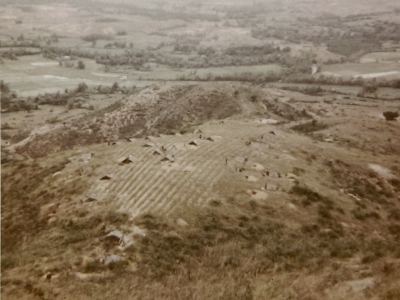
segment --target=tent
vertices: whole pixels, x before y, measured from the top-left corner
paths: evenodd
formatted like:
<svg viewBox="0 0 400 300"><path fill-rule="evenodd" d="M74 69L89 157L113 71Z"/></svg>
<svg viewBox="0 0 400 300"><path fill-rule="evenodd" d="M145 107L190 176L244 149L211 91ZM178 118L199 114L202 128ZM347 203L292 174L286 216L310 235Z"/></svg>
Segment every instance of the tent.
<svg viewBox="0 0 400 300"><path fill-rule="evenodd" d="M128 156L120 158L118 161L120 165L123 165L131 163L136 159L131 155L128 155Z"/></svg>

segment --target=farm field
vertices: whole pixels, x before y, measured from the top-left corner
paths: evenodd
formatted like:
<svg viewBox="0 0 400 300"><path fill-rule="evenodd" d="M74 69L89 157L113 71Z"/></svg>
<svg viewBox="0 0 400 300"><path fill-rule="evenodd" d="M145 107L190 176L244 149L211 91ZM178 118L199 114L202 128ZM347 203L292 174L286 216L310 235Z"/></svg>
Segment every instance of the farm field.
<svg viewBox="0 0 400 300"><path fill-rule="evenodd" d="M399 63L400 61L400 52L396 51L397 52L380 52L370 53L363 56L360 60L361 63L382 62L389 63Z"/></svg>
<svg viewBox="0 0 400 300"><path fill-rule="evenodd" d="M80 83L84 82L90 86L107 85L112 81L130 86L134 85L143 86L149 84L144 81L129 80L125 73L104 73L104 67L90 60L83 60L86 66L85 70L79 70L74 68L60 67L57 61L44 58L40 56L27 56L15 61L4 64L0 70L0 75L2 79L9 83L16 92L22 96L34 96L39 94L56 92L74 88Z"/></svg>
<svg viewBox="0 0 400 300"><path fill-rule="evenodd" d="M400 64L396 62L386 62L382 63L363 63L359 64L351 63L346 64L330 65L323 68L322 74L330 74L334 76L352 77L373 78L383 77L390 78L399 78L400 74Z"/></svg>
<svg viewBox="0 0 400 300"><path fill-rule="evenodd" d="M161 66L153 66L152 70L146 71L134 71L127 69L121 69L114 72L105 72L104 67L90 60L82 60L85 64L85 70L79 70L74 68L60 67L56 61L44 58L40 56L27 56L18 60L7 63L3 65L0 71L0 75L2 79L9 83L12 88L21 96L34 96L39 94L55 92L76 87L78 84L84 82L90 86L106 85L112 82L117 82L122 85L142 87L150 85L155 81L178 81L187 77L190 78L192 73L200 80L221 76L239 76L242 74L262 75L267 73L280 72L280 67L276 65L238 66L219 67L196 69L173 69Z"/></svg>

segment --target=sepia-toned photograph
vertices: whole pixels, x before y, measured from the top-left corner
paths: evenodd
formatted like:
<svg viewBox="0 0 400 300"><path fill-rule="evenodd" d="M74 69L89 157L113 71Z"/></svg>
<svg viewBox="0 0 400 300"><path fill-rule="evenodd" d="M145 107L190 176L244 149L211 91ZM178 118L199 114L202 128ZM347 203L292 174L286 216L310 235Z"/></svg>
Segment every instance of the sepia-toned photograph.
<svg viewBox="0 0 400 300"><path fill-rule="evenodd" d="M1 192L1 300L365 300L400 300L400 0L0 0Z"/></svg>

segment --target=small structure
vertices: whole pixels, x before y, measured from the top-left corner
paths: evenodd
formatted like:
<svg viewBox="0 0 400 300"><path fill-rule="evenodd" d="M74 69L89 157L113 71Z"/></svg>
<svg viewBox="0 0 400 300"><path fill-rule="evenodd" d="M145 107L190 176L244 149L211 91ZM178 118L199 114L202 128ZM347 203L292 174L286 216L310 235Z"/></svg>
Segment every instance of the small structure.
<svg viewBox="0 0 400 300"><path fill-rule="evenodd" d="M105 240L108 240L115 243L121 243L122 240L124 235L122 231L118 230L113 230L105 236Z"/></svg>
<svg viewBox="0 0 400 300"><path fill-rule="evenodd" d="M161 159L161 162L174 162L175 160L175 158L173 156L167 155L165 156Z"/></svg>
<svg viewBox="0 0 400 300"><path fill-rule="evenodd" d="M213 142L215 141L213 137L207 137L206 140Z"/></svg>
<svg viewBox="0 0 400 300"><path fill-rule="evenodd" d="M88 196L85 201L86 202L93 202L97 201L97 199L93 197L89 196Z"/></svg>
<svg viewBox="0 0 400 300"><path fill-rule="evenodd" d="M101 180L111 180L112 177L109 175L104 175L104 176L99 179Z"/></svg>
<svg viewBox="0 0 400 300"><path fill-rule="evenodd" d="M319 73L321 71L321 67L315 62L314 62L311 67L311 75L315 75Z"/></svg>
<svg viewBox="0 0 400 300"><path fill-rule="evenodd" d="M153 151L153 155L162 155L162 151L158 150L160 149L156 149Z"/></svg>
<svg viewBox="0 0 400 300"><path fill-rule="evenodd" d="M193 140L188 143L188 144L194 146L199 146L199 144L200 144L198 140Z"/></svg>
<svg viewBox="0 0 400 300"><path fill-rule="evenodd" d="M131 163L135 160L133 156L131 155L126 156L128 157L123 157L118 160L120 161L118 161L120 165L130 164Z"/></svg>
<svg viewBox="0 0 400 300"><path fill-rule="evenodd" d="M143 147L148 148L155 147L155 144L153 143L145 143L143 146Z"/></svg>

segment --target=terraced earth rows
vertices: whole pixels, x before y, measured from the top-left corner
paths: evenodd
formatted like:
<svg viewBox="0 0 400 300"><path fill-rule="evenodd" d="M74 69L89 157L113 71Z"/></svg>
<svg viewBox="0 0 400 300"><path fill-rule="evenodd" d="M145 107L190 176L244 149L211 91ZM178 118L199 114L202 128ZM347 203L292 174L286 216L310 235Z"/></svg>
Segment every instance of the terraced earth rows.
<svg viewBox="0 0 400 300"><path fill-rule="evenodd" d="M222 177L232 177L239 185L243 185L242 191L253 188L259 190L271 187L269 183L273 182L274 187L284 186L289 187L291 180L285 177L289 170L289 166L283 170L281 179L272 171L266 182L263 165L251 160L252 154L271 158L279 152L270 149L277 138L271 134L267 135L274 126L268 125L263 126L235 121L229 121L230 125L224 124L224 131L218 122L206 126L205 132L211 132L219 134L211 137L203 133L168 136L153 138L150 142L143 139L139 139L109 147L112 152L110 161L98 170L87 196L92 198L111 202L116 205L118 209L134 216L149 212L165 215L172 213L175 209L184 207L202 206L219 195L215 187ZM271 142L250 145L246 143L249 132L257 136L265 135ZM132 162L127 164L119 164L118 160L131 155ZM110 180L99 180L106 175L110 176ZM160 155L153 153L162 147ZM167 156L172 160L161 161ZM235 130L226 130L227 126ZM145 147L146 143L153 146ZM196 145L190 145L194 141Z"/></svg>

